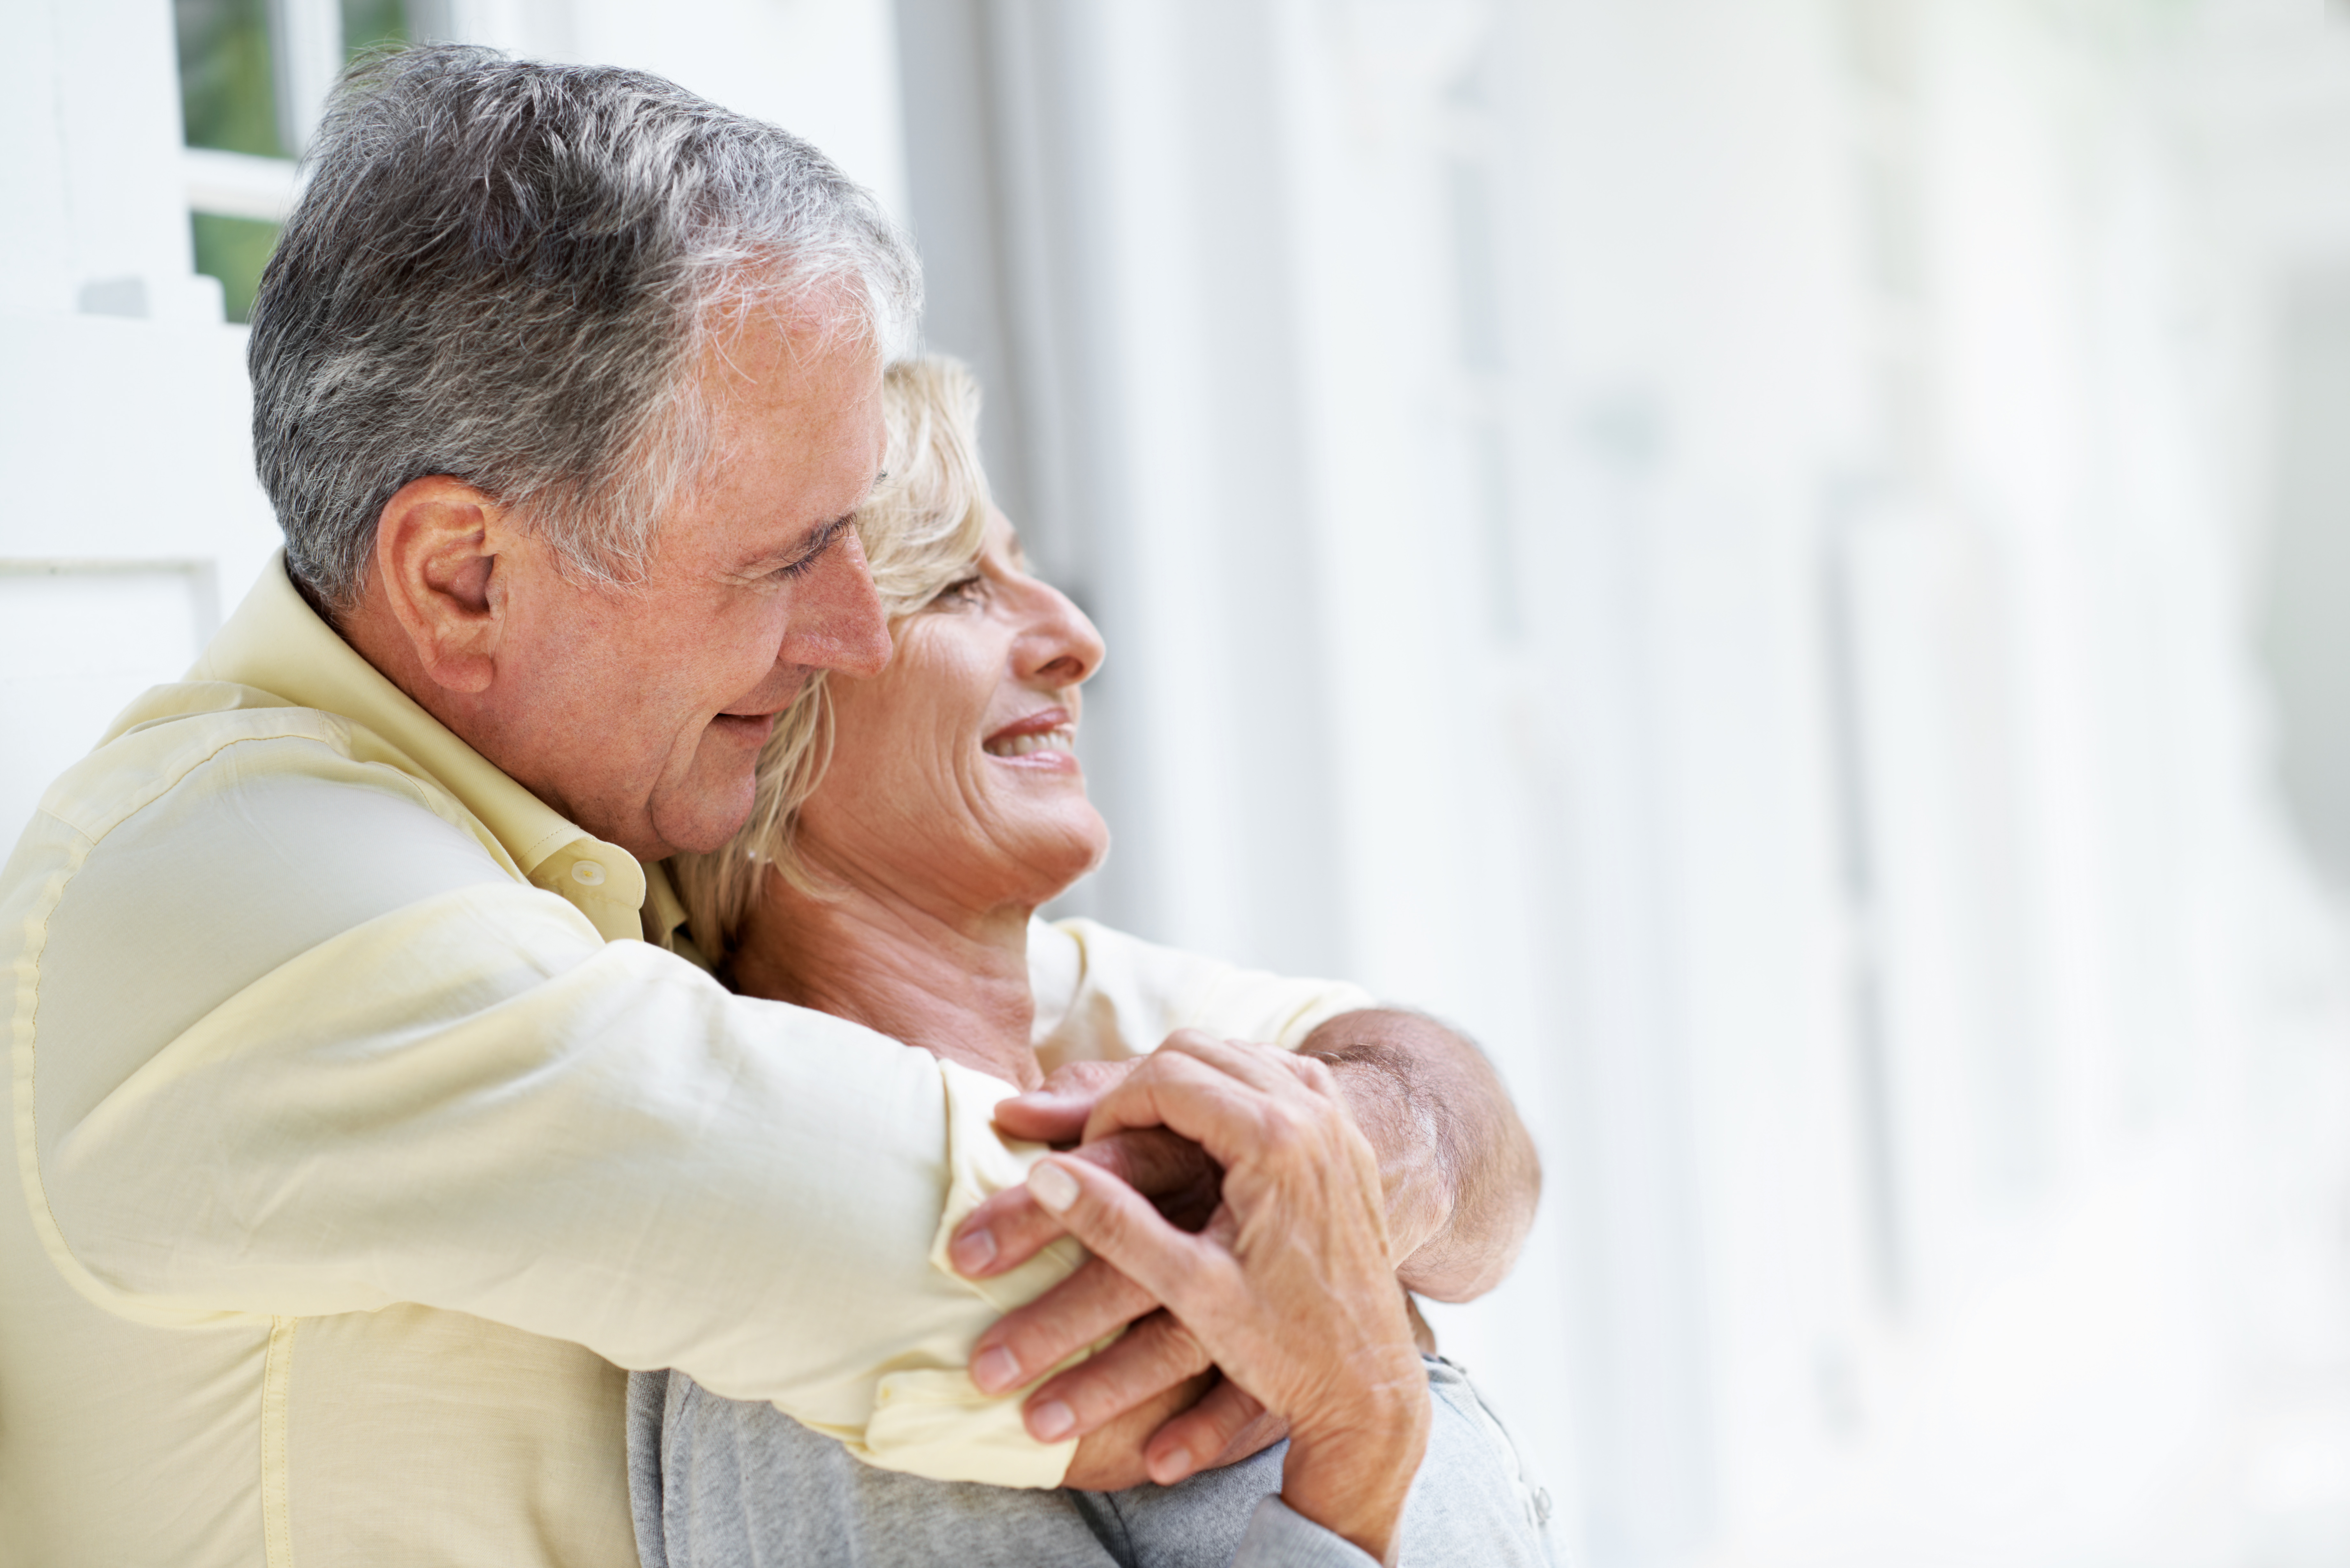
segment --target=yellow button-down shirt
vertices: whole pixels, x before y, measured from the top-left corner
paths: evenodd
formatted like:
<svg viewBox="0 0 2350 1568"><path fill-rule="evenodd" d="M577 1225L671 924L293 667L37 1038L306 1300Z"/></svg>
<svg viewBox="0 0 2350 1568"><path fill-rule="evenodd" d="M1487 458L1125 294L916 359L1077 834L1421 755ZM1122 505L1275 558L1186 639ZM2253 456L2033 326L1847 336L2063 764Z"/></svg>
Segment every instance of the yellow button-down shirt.
<svg viewBox="0 0 2350 1568"><path fill-rule="evenodd" d="M676 1366L722 1394L768 1400L879 1464L942 1477L1035 1485L1057 1480L1069 1449L1027 1439L1012 1402L981 1397L961 1370L977 1332L1074 1266L1066 1243L1004 1280L972 1285L941 1266L943 1234L983 1195L1022 1179L1033 1152L1005 1146L988 1121L1006 1085L826 1015L732 994L664 946L679 912L665 882L509 781L368 665L272 570L182 683L150 691L47 794L0 875L0 973L10 985L11 1131L22 1202L0 1203L0 1565L52 1565L629 1564L619 1369ZM1181 1024L1294 1045L1319 1021L1369 1000L1351 988L1242 972L1075 922L1034 930L1039 1045L1048 1061L1130 1054Z"/></svg>

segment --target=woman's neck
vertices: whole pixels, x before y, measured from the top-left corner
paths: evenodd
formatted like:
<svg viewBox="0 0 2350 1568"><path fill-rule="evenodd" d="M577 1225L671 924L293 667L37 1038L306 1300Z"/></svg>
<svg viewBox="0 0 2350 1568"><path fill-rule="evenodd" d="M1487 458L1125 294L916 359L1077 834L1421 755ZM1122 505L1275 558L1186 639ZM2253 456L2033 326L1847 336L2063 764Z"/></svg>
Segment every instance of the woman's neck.
<svg viewBox="0 0 2350 1568"><path fill-rule="evenodd" d="M767 877L730 962L733 982L745 993L823 1011L1027 1089L1041 1084L1042 1074L1029 1039L1035 1006L1026 958L1027 908L1011 905L979 913L931 908L851 882L825 896L813 896L772 874Z"/></svg>

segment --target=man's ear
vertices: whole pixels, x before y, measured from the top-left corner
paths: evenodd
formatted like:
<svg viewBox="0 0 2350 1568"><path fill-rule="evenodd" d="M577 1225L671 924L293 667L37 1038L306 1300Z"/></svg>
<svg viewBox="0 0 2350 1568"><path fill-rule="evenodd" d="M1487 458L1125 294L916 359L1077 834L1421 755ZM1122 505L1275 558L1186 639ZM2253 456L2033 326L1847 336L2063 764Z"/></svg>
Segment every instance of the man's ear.
<svg viewBox="0 0 2350 1568"><path fill-rule="evenodd" d="M392 496L379 517L374 555L385 604L404 632L424 673L443 690L474 694L487 689L493 679L503 625L506 585L498 573L498 554L508 545L505 509L484 493L451 475L430 475L411 481Z"/></svg>

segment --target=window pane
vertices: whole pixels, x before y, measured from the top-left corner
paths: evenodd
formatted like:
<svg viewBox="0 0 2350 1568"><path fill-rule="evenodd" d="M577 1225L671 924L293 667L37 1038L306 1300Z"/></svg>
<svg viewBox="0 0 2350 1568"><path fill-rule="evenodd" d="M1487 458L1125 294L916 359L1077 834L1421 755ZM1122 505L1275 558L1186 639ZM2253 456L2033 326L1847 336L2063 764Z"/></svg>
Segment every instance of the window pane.
<svg viewBox="0 0 2350 1568"><path fill-rule="evenodd" d="M185 143L193 146L272 157L286 156L277 125L266 0L175 0Z"/></svg>
<svg viewBox="0 0 2350 1568"><path fill-rule="evenodd" d="M211 618L204 611L205 587L192 572L166 566L85 569L0 563L0 731L9 741L0 751L0 822L17 832L56 774L88 752L109 716L151 684L173 680L209 639Z"/></svg>
<svg viewBox="0 0 2350 1568"><path fill-rule="evenodd" d="M402 0L341 0L342 35L347 60L373 46L402 44L410 40L407 8Z"/></svg>
<svg viewBox="0 0 2350 1568"><path fill-rule="evenodd" d="M218 278L223 286L225 314L230 321L248 322L261 274L276 240L279 223L196 212L192 216L197 272Z"/></svg>

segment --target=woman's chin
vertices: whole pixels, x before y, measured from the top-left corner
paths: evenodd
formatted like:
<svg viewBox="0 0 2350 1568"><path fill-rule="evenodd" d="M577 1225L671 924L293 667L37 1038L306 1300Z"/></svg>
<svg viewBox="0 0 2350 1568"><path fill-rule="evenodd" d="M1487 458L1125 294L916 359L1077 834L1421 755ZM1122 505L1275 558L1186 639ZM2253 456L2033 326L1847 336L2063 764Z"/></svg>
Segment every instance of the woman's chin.
<svg viewBox="0 0 2350 1568"><path fill-rule="evenodd" d="M1040 905L1057 896L1104 861L1109 850L1109 836L1106 826L1087 805L1081 813L1068 813L1049 823L1036 823L1022 835L1010 857L1030 879L1031 886L1024 890L1023 900Z"/></svg>

